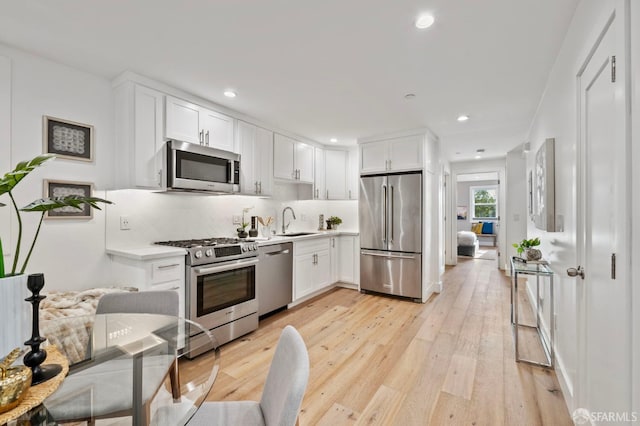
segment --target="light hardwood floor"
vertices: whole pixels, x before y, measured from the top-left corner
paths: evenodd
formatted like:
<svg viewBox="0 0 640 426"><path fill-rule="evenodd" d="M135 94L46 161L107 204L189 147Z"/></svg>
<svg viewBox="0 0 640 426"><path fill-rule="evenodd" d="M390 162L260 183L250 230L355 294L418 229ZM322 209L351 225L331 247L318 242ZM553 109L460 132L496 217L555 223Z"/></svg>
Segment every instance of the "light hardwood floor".
<svg viewBox="0 0 640 426"><path fill-rule="evenodd" d="M281 329L290 323L300 331L308 348L311 367L310 378L299 419L301 425L330 425L367 424L400 425L572 425L554 371L515 363L510 320L509 279L495 267L495 263L479 260L461 260L457 267L447 269L444 279L444 291L423 304L373 295L364 295L352 290L336 289L305 304L262 321L257 331L222 347L220 372L208 400L259 400L268 369ZM537 347L534 339L525 339L524 346Z"/></svg>

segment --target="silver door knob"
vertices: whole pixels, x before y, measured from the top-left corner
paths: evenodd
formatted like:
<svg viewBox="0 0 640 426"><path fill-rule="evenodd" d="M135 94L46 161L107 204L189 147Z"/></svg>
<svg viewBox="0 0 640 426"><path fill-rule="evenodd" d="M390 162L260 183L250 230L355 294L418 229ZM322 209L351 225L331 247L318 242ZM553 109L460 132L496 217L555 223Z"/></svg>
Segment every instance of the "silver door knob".
<svg viewBox="0 0 640 426"><path fill-rule="evenodd" d="M567 271L568 276L573 277L580 276L583 280L585 277L584 268L583 268L580 266L576 267L578 268L568 268Z"/></svg>

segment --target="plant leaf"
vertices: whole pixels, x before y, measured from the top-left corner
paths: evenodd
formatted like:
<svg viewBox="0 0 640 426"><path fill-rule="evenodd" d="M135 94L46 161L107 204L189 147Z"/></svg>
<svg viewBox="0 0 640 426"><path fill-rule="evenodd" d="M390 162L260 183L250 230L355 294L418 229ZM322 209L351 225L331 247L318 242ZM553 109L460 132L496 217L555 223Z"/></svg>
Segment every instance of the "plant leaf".
<svg viewBox="0 0 640 426"><path fill-rule="evenodd" d="M101 210L97 203L112 204L112 202L101 198L80 196L76 195L69 195L62 197L55 197L39 199L20 209L21 211L40 212L44 212L63 207L72 207L80 210L82 209L82 205L87 204L94 208Z"/></svg>
<svg viewBox="0 0 640 426"><path fill-rule="evenodd" d="M18 163L13 171L6 173L0 180L0 195L10 192L20 181L36 168L55 157L53 154L47 154L38 156L29 161L23 161Z"/></svg>

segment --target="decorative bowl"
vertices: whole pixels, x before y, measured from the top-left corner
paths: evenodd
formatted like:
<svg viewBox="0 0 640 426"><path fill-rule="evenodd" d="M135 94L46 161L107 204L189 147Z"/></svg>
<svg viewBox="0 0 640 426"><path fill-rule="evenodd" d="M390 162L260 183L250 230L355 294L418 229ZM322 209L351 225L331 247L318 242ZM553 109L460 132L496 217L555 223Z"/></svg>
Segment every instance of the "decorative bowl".
<svg viewBox="0 0 640 426"><path fill-rule="evenodd" d="M31 384L32 376L32 372L30 368L25 366L14 366L0 371L0 413L8 411L18 406L24 397Z"/></svg>

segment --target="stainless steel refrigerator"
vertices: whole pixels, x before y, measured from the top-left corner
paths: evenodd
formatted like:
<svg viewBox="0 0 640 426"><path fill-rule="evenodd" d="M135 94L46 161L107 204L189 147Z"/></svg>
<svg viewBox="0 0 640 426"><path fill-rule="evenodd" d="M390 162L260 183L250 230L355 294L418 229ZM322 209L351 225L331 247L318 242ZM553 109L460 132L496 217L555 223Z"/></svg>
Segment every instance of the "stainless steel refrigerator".
<svg viewBox="0 0 640 426"><path fill-rule="evenodd" d="M360 178L359 207L359 227L361 248L360 257L360 286L362 290L420 299L422 295L422 224L423 220L422 207L422 173L416 173L364 176Z"/></svg>

